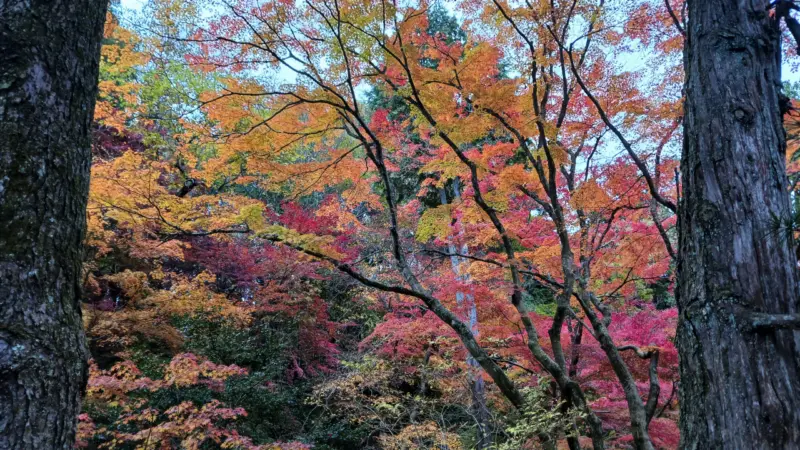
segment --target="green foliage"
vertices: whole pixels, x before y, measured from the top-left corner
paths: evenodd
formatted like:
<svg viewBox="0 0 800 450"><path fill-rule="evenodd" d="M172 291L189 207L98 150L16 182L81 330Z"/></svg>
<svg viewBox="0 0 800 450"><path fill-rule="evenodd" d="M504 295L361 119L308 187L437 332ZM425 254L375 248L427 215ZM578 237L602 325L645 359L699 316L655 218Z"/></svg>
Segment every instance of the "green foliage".
<svg viewBox="0 0 800 450"><path fill-rule="evenodd" d="M526 289L523 293L523 300L526 304L528 309L542 315L551 317L555 315L557 306L555 300L555 296L552 290L535 281L531 281L526 284Z"/></svg>
<svg viewBox="0 0 800 450"><path fill-rule="evenodd" d="M670 286L671 282L668 277L663 277L649 284L649 288L652 293L653 302L658 310L662 310L674 307L676 304L674 294L670 292Z"/></svg>
<svg viewBox="0 0 800 450"><path fill-rule="evenodd" d="M441 34L447 44L452 44L457 42L462 44L466 43L467 38L467 34L458 22L458 20L452 15L439 3L434 3L428 11L428 26L427 33L431 35Z"/></svg>
<svg viewBox="0 0 800 450"><path fill-rule="evenodd" d="M413 372L390 361L369 356L364 356L358 359L344 363L345 370L337 376L316 385L306 401L319 411L311 431L316 448L361 448L365 449L388 448L437 448L433 447L403 447L404 436L421 435L424 430L444 428L441 424L451 424L451 428L465 432L472 431L469 411L463 405L446 401L444 381L434 364Z"/></svg>
<svg viewBox="0 0 800 450"><path fill-rule="evenodd" d="M796 100L800 100L800 81L784 81L783 84L783 92L788 98Z"/></svg>
<svg viewBox="0 0 800 450"><path fill-rule="evenodd" d="M288 327L282 327L265 320L257 320L248 328L239 328L220 320L199 317L201 318L183 318L178 321L178 327L186 334L186 350L223 364L235 364L264 374L275 379L282 377L288 362L288 352L294 345L297 339L296 331Z"/></svg>
<svg viewBox="0 0 800 450"><path fill-rule="evenodd" d="M320 290L320 295L327 300L329 317L331 321L338 323L345 324L339 332L338 340L339 346L346 351L357 350L358 344L371 334L377 324L382 320L384 313L383 308L377 305L373 297L364 295L360 289L353 289L352 280L339 277L335 279L337 283L321 283Z"/></svg>
<svg viewBox="0 0 800 450"><path fill-rule="evenodd" d="M538 441L539 436L546 436L555 440L564 430L574 436L577 432L577 423L584 417L583 413L573 408L565 410L563 402L555 402L550 392L546 381L542 381L538 386L526 388L522 390L525 400L525 405L511 420L505 431L508 436L507 440L494 447L498 450L517 450L527 448L538 448L531 443Z"/></svg>
<svg viewBox="0 0 800 450"><path fill-rule="evenodd" d="M260 443L295 437L301 430L301 418L306 409L302 401L308 390L305 382L285 383L285 372L290 360L290 352L297 342L296 328L282 325L268 320L258 320L246 328L238 328L222 321L199 318L183 318L179 326L187 335L186 346L189 351L221 363L246 367L251 371L248 375L234 379L226 383L225 390L218 394L218 398L225 403L242 407L248 412L247 416L240 419L237 426L243 434L252 437L255 442Z"/></svg>

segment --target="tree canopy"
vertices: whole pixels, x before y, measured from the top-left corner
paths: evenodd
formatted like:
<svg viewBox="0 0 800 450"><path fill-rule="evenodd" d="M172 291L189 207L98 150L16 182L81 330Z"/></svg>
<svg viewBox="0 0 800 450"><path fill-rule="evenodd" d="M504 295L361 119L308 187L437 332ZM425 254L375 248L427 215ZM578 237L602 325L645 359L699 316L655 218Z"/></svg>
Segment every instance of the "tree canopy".
<svg viewBox="0 0 800 450"><path fill-rule="evenodd" d="M93 360L79 431L79 446L90 448L404 449L419 448L677 448L679 442L675 288L680 149L683 136L683 55L686 6L683 1L362 1L150 0L137 13L115 5L107 16L101 61L83 271L83 319ZM791 145L785 160L793 191L797 187L796 122L790 111L786 118Z"/></svg>

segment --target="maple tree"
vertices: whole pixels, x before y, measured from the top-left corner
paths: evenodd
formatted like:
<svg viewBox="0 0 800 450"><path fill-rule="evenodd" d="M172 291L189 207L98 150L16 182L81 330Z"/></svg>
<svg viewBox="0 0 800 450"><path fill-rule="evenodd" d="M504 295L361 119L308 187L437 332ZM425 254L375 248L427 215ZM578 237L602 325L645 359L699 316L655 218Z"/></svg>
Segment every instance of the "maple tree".
<svg viewBox="0 0 800 450"><path fill-rule="evenodd" d="M235 236L257 221L252 209L261 203L241 195L222 196L200 180L189 179L182 153L191 151L182 139L191 133L190 125L152 116L155 105L140 103L155 91L166 92L164 85L139 83L141 77L150 77L148 58L142 57L143 39L121 26L115 14L108 14L101 69L101 91L96 113L93 175L88 209L87 258L84 264L84 324L94 362L80 427L80 443L93 448L148 448L158 444L162 448L200 448L214 443L225 448L306 448L306 444L287 442L298 426L296 417L282 413L306 380L334 370L339 350L329 342L341 326L330 319L320 296L320 277L313 266L291 258L288 249L253 247ZM225 364L211 363L209 356Z"/></svg>
<svg viewBox="0 0 800 450"><path fill-rule="evenodd" d="M260 239L278 242L329 263L368 286L421 300L425 307L451 327L473 357L512 403L521 407L523 399L506 370L477 339L450 301L453 285L432 289L429 280L447 277L442 273L417 274L415 268L437 262L436 245L457 237L478 256L477 260L439 250L438 256L462 257L488 289L474 300L525 330L527 352L514 356L538 362L553 378L568 405L583 409L595 447L603 447L604 427L590 406L582 387L569 376L561 334L567 322L595 336L624 392L636 447L651 447L647 427L658 401L645 402L626 358L610 333L611 307L603 296L620 293L631 280L657 279L667 273L673 245L665 227L672 226L662 215L675 212L673 178L660 176L676 165L661 152L677 127L678 97L643 97L629 77L618 75L591 51L624 39L619 34L587 39L579 52L563 41L569 33L593 33L597 21L619 12L591 5L546 7L547 13L497 3L486 9L463 5L476 21L502 19L493 40L453 40L428 32L427 5L310 3L306 5L242 3L220 5L221 16L197 25L194 14L172 31L186 44L186 59L201 70L216 70L221 87L200 97L204 111L224 140L218 143L218 159L238 165L237 182L255 182L265 189L292 196L326 193L319 210L338 219L335 230L300 230L278 220L248 224ZM530 281L553 288L557 305L545 346L522 294ZM607 132L618 140L635 164L621 158L609 164L591 166L591 156ZM457 180L465 182L464 193L458 204L429 205L413 198ZM393 119L385 109L364 104L357 90L369 85L402 105ZM368 243L354 231L366 230L392 252L376 250L370 258L372 268L356 266ZM421 179L418 192L398 192L395 180L414 168ZM268 71L277 67L291 73L292 81L267 82L247 74L251 70ZM641 149L634 149L615 123L620 121L642 133ZM663 118L636 120L653 107L663 109ZM372 270L394 259L380 279ZM512 54L518 66L501 67ZM645 359L655 353L635 349ZM362 207L362 218L349 211ZM584 13L591 21L573 19Z"/></svg>
<svg viewBox="0 0 800 450"><path fill-rule="evenodd" d="M685 1L459 1L446 7L434 2L154 0L130 24L121 24L119 9L107 16L95 126L84 274L84 324L93 360L79 431L81 445L96 448L239 448L675 448L679 445L677 315L673 291L678 251L679 151L682 134L682 67L686 6ZM797 152L786 152L790 177L796 178Z"/></svg>

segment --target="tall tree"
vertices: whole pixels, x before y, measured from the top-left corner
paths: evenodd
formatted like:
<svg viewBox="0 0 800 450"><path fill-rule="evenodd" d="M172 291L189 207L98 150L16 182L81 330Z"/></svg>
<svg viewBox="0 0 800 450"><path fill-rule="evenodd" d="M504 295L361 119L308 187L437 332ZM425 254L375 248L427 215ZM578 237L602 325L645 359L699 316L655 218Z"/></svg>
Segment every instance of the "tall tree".
<svg viewBox="0 0 800 450"><path fill-rule="evenodd" d="M682 448L800 448L800 334L796 331L798 307L797 264L790 237L775 231L774 224L791 217L784 158L786 145L781 112L781 39L779 21L787 1L690 0L684 64L686 73L685 136L681 167L683 197L680 210L679 279L678 305L680 312L677 341L681 359L681 434Z"/></svg>
<svg viewBox="0 0 800 450"><path fill-rule="evenodd" d="M81 248L86 226L85 219L90 167L90 127L97 90L98 62L107 0L0 1L0 398L0 449L72 449L81 393L87 377L86 349L79 308Z"/></svg>
<svg viewBox="0 0 800 450"><path fill-rule="evenodd" d="M261 239L281 243L330 264L369 287L418 300L437 331L453 333L515 407L526 403L514 379L518 366L544 368L566 410L578 409L585 418L579 428L567 430L570 448L581 448L577 434L587 430L594 448L605 448L605 426L584 390L579 355L569 333L580 325L599 345L601 357L616 377L620 402L635 448L654 449L648 425L655 416L659 393L655 347L648 350L615 341L614 297L633 278L643 279L666 270L669 262L662 235L652 226L635 227L637 238L622 233L643 214L651 224L650 195L668 210L676 210L668 188L651 175L660 158L644 158L647 138L625 139L629 126L646 125L633 118L658 105L665 117L673 109L662 100L644 101L629 76L612 76L596 40L584 40L576 49L567 36L595 36L607 11L602 3L541 3L541 9L527 4L512 8L503 2L481 3L479 20L489 21L463 43L428 34L427 2L398 6L391 2L368 3L322 0L303 4L251 1L219 8L209 24L196 24L198 14L189 14L169 35L186 48L179 57L199 69L231 74L216 91L202 95L203 110L229 140L218 148L220 159L239 162L235 172L268 188L296 186L293 196L311 190L348 189L330 203L363 211L339 216L345 229L370 229L370 239L383 239L378 248L392 252L370 251L370 268L352 254L375 244L355 241L336 247L357 234L321 236L276 223L251 227ZM432 257L454 256L440 248L457 217L462 216L471 254L469 271L497 284L475 295L482 328L477 338L458 310L459 280L443 283L445 272L429 270ZM411 112L408 122L394 122L385 108L369 113L358 91L379 84ZM625 147L637 167L589 163L607 128ZM460 203L430 207L428 190L456 177L466 182ZM541 322L527 291L539 283L557 294L551 321ZM514 359L496 358L493 323L514 323ZM396 182L399 170L412 167L426 180L417 200L401 195ZM242 77L244 69L271 70L279 66L297 75L291 86ZM640 389L641 366L654 367L649 390ZM538 430L543 445L554 447L559 434ZM651 138L663 124L647 120L656 127L641 130ZM623 115L627 118L624 133L617 126ZM412 140L404 131L406 126L414 130Z"/></svg>

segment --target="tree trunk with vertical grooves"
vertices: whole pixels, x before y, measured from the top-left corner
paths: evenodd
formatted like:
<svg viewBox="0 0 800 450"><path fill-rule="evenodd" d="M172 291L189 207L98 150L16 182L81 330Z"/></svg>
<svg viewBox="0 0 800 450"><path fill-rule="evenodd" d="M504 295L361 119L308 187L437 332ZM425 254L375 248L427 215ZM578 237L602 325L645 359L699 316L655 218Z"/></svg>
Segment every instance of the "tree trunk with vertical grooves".
<svg viewBox="0 0 800 450"><path fill-rule="evenodd" d="M680 360L681 447L688 449L773 449L800 448L800 333L792 330L754 327L754 313L798 313L797 261L786 233L776 233L774 223L791 217L784 158L786 143L779 104L780 86L780 29L769 13L769 0L689 0L689 16L685 54L685 136L681 166L683 199L679 213L680 229L678 304L680 314L677 337Z"/></svg>
<svg viewBox="0 0 800 450"><path fill-rule="evenodd" d="M0 0L0 449L73 449L81 394L87 378L87 354L80 314L79 299L82 242L86 226L85 214L90 172L90 128L97 89L99 54L107 0Z"/></svg>

